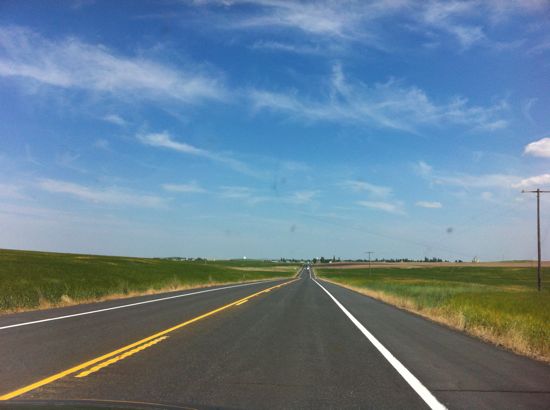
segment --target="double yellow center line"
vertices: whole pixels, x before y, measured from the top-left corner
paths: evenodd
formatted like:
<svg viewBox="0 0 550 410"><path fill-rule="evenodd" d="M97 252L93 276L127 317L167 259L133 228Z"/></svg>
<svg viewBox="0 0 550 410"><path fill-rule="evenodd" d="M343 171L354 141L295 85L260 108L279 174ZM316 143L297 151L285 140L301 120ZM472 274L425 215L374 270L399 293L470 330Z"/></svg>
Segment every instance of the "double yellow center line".
<svg viewBox="0 0 550 410"><path fill-rule="evenodd" d="M88 376L89 374L97 372L103 368L108 366L121 360L160 342L169 336L163 336L141 345L133 349L127 351L115 357L100 363L77 375L74 377L80 378Z"/></svg>
<svg viewBox="0 0 550 410"><path fill-rule="evenodd" d="M275 289L292 283L300 279L293 279L293 280L279 284L255 293L213 310L169 328L142 339L118 349L55 374L31 384L0 396L0 401L8 400L53 382L69 375L82 371L75 377L84 377L109 365L136 353L165 339L167 334L175 331L198 321L206 318L227 309L231 307L240 305L257 296Z"/></svg>

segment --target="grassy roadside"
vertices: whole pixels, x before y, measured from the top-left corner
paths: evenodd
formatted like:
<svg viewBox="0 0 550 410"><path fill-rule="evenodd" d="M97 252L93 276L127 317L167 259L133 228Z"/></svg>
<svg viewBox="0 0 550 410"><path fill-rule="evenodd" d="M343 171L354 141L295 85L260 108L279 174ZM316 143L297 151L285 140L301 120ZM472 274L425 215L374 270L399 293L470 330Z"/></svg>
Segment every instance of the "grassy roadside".
<svg viewBox="0 0 550 410"><path fill-rule="evenodd" d="M550 363L550 290L547 286L542 292L537 292L535 286L535 274L532 268L494 267L470 267L426 267L409 269L391 268L373 269L371 276L368 269L341 269L337 268L323 269L316 269L316 273L322 278L416 313L514 351ZM543 277L550 277L550 268L544 268Z"/></svg>
<svg viewBox="0 0 550 410"><path fill-rule="evenodd" d="M297 265L278 264L264 261L174 261L162 259L136 258L37 252L29 251L0 250L0 313L48 308L146 294L197 287L284 277L292 277L298 269Z"/></svg>

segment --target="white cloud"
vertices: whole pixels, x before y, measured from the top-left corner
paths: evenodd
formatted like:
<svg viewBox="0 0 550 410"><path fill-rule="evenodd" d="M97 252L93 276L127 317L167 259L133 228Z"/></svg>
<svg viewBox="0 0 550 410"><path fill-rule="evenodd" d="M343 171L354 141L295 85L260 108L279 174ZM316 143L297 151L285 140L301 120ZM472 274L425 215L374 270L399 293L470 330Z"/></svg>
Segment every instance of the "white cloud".
<svg viewBox="0 0 550 410"><path fill-rule="evenodd" d="M537 141L532 142L527 145L524 150L524 154L539 157L550 158L550 137L546 137L548 138L543 138Z"/></svg>
<svg viewBox="0 0 550 410"><path fill-rule="evenodd" d="M226 5L241 4L255 5L260 12L246 15L242 14L236 19L227 24L226 27L244 29L257 28L261 29L277 27L288 28L298 30L308 34L315 35L337 37L347 37L361 19L361 15L352 13L350 8L354 5L349 1L344 7L337 7L334 3L321 1L313 2L266 0L238 0L221 3ZM352 8L357 10L357 6Z"/></svg>
<svg viewBox="0 0 550 410"><path fill-rule="evenodd" d="M550 174L544 174L535 176L525 178L512 186L515 188L537 188L546 187L550 186Z"/></svg>
<svg viewBox="0 0 550 410"><path fill-rule="evenodd" d="M186 184L163 184L162 187L167 191L182 193L203 193L207 191L203 188L197 183L193 181L193 182Z"/></svg>
<svg viewBox="0 0 550 410"><path fill-rule="evenodd" d="M195 4L210 5L214 4L223 6L223 18L219 18L213 26L223 29L246 31L248 33L253 30L275 34L292 31L295 43L291 44L267 40L255 43L253 48L295 53L323 55L341 53L349 42L357 42L379 50L385 50L389 47L385 43L380 27L380 21L399 12L410 9L410 0L375 0L367 1L345 0L340 1L326 0L311 1L273 0L208 0L206 1L196 1ZM239 5L247 5L239 10Z"/></svg>
<svg viewBox="0 0 550 410"><path fill-rule="evenodd" d="M192 155L205 157L210 158L212 154L208 151L203 149L198 148L186 143L175 141L166 131L161 133L152 133L144 135L139 135L138 139L144 144L156 147L160 147L165 148Z"/></svg>
<svg viewBox="0 0 550 410"><path fill-rule="evenodd" d="M288 197L286 198L286 202L297 204L303 204L311 202L318 194L318 191L298 191L293 193Z"/></svg>
<svg viewBox="0 0 550 410"><path fill-rule="evenodd" d="M318 55L326 53L326 49L319 46L320 45L297 44L285 43L274 41L267 41L261 40L253 43L250 48L256 50L262 50L279 51L298 54L307 54Z"/></svg>
<svg viewBox="0 0 550 410"><path fill-rule="evenodd" d="M85 43L73 37L60 40L49 40L26 28L14 27L0 28L0 76L32 80L35 82L66 89L80 89L118 96L131 95L132 98L169 98L188 103L209 99L222 99L225 93L218 79L204 74L192 69L186 72L140 57L130 57L119 55L105 46Z"/></svg>
<svg viewBox="0 0 550 410"><path fill-rule="evenodd" d="M372 184L365 181L360 181L353 180L349 181L345 181L344 186L356 192L366 192L374 196L379 197L385 197L389 196L392 192L392 188Z"/></svg>
<svg viewBox="0 0 550 410"><path fill-rule="evenodd" d="M237 186L224 186L220 188L220 196L223 198L242 200L250 205L257 205L255 204L271 201L273 198L257 194L255 190L247 187Z"/></svg>
<svg viewBox="0 0 550 410"><path fill-rule="evenodd" d="M488 0L488 1L481 3L487 7L491 15L491 19L501 21L518 14L543 13L549 8L548 0L509 0L505 1L501 0Z"/></svg>
<svg viewBox="0 0 550 410"><path fill-rule="evenodd" d="M498 50L504 50L510 47L516 47L522 42L514 41L509 43L492 40L485 29L489 30L499 24L506 22L509 17L524 14L544 13L548 8L548 3L544 0L487 0L483 1L475 0L458 1L454 0L431 0L433 1L415 2L418 7L413 15L420 27L435 30L439 33L446 33L456 40L464 50L476 45L482 45Z"/></svg>
<svg viewBox="0 0 550 410"><path fill-rule="evenodd" d="M246 164L227 155L213 152L203 149L194 146L186 143L174 140L168 132L162 132L160 133L153 133L137 136L138 140L147 145L160 148L164 148L191 155L201 157L224 164L237 171L248 175L257 177L261 175L246 165Z"/></svg>
<svg viewBox="0 0 550 410"><path fill-rule="evenodd" d="M486 174L474 175L461 173L445 174L438 172L431 171L423 175L432 183L437 185L456 186L468 189L485 189L496 188L504 190L508 190L522 188L541 187L550 185L550 174L545 174L524 178L516 175L508 174ZM485 200L489 200L493 198L494 193L484 190L481 194L481 198Z"/></svg>
<svg viewBox="0 0 550 410"><path fill-rule="evenodd" d="M476 175L461 173L446 173L434 171L433 167L422 161L420 161L414 165L416 172L434 185L455 186L467 189L487 189L489 188L508 189L512 188L522 180L518 175L494 173L495 174L482 174ZM491 192L486 192L487 197L490 193Z"/></svg>
<svg viewBox="0 0 550 410"><path fill-rule="evenodd" d="M425 2L424 6L419 15L419 20L424 24L431 27L454 36L464 49L471 47L475 43L485 40L486 38L485 34L480 26L463 23L464 18L472 15L479 9L479 5L472 1L434 1L430 2Z"/></svg>
<svg viewBox="0 0 550 410"><path fill-rule="evenodd" d="M359 42L375 48L387 50L394 48L394 44L388 37L388 25L394 29L400 23L429 38L432 44L439 43L448 37L459 44L462 51L475 45L494 46L503 44L492 40L484 30L507 21L508 17L523 14L543 13L548 10L548 4L546 0L503 1L499 0L488 1L472 0L459 1L437 0L424 1L410 0L373 0L369 1L343 0L338 1L328 0L306 1L294 0L203 0L192 3L196 5L210 5L223 6L211 9L223 12L223 17L213 24L224 29L271 31L275 33L291 30L308 38L319 39L336 44L346 42ZM283 51L294 51L293 46L283 45L275 42L271 48ZM494 29L492 34L499 35Z"/></svg>
<svg viewBox="0 0 550 410"><path fill-rule="evenodd" d="M423 161L418 161L415 165L415 169L418 174L422 176L427 176L431 174L433 169L433 167Z"/></svg>
<svg viewBox="0 0 550 410"><path fill-rule="evenodd" d="M458 174L452 175L434 175L432 181L436 184L458 186L466 188L489 188L493 187L500 188L510 188L519 182L521 178L517 176L506 174L484 174L480 175Z"/></svg>
<svg viewBox="0 0 550 410"><path fill-rule="evenodd" d="M84 201L101 204L118 205L144 207L159 207L165 204L165 200L161 197L150 195L133 193L126 190L122 190L118 188L93 188L70 182L51 179L43 179L38 182L38 187L43 190L52 193L65 194Z"/></svg>
<svg viewBox="0 0 550 410"><path fill-rule="evenodd" d="M260 90L252 90L247 94L256 110L266 109L290 114L297 118L314 121L351 122L386 128L391 128L415 133L418 127L429 125L434 126L445 124L457 125L491 131L506 127L506 122L499 115L508 108L504 101L488 107L472 106L464 97L456 97L444 104L435 103L423 90L414 86L405 86L402 81L392 79L384 83L379 83L369 86L361 82L348 82L340 65L336 64L333 68L332 75L324 98L307 98L292 92L286 94Z"/></svg>
<svg viewBox="0 0 550 410"><path fill-rule="evenodd" d="M248 198L252 197L253 190L247 187L237 186L222 186L221 189L221 196L227 198L234 198L239 199Z"/></svg>
<svg viewBox="0 0 550 410"><path fill-rule="evenodd" d="M426 22L433 24L439 24L443 21L446 21L450 18L471 14L475 10L475 6L474 2L464 1L432 1L430 2L425 2L423 12L423 17Z"/></svg>
<svg viewBox="0 0 550 410"><path fill-rule="evenodd" d="M416 206L422 207L425 208L434 208L432 209L442 208L442 204L440 202L422 201L418 201L417 203L416 201Z"/></svg>
<svg viewBox="0 0 550 410"><path fill-rule="evenodd" d="M266 202L283 204L302 205L312 202L319 193L319 191L313 190L296 191L283 196L277 196L267 195L257 190L248 187L240 186L220 186L219 196L222 198L240 200L250 205L254 205Z"/></svg>
<svg viewBox="0 0 550 410"><path fill-rule="evenodd" d="M113 124L121 126L124 126L128 123L122 117L116 114L111 114L104 116L102 119L107 122L109 122Z"/></svg>
<svg viewBox="0 0 550 410"><path fill-rule="evenodd" d="M372 209L379 210L389 213L402 215L405 213L401 202L395 202L373 201L358 201L357 203L358 205Z"/></svg>

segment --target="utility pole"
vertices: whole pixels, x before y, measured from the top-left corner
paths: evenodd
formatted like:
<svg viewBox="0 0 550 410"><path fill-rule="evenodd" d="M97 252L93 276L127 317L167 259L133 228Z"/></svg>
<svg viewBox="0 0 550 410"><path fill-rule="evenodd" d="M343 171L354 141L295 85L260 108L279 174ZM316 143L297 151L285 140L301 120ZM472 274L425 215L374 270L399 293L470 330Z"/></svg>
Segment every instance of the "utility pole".
<svg viewBox="0 0 550 410"><path fill-rule="evenodd" d="M365 254L366 252L369 256L369 276L373 276L370 274L372 274L371 265L371 254L376 253L372 251L366 251Z"/></svg>
<svg viewBox="0 0 550 410"><path fill-rule="evenodd" d="M522 190L522 193L536 193L537 197L537 246L538 254L537 277L537 285L538 291L541 291L541 274L542 276L541 269L541 251L540 228L540 193L550 193L550 191L545 191L538 189L532 191L528 191Z"/></svg>

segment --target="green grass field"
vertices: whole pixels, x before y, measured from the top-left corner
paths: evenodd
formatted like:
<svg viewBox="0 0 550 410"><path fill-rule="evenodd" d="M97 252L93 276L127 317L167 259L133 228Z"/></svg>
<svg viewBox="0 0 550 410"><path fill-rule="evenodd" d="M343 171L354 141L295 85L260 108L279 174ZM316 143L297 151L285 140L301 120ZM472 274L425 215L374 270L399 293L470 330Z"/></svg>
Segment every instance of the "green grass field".
<svg viewBox="0 0 550 410"><path fill-rule="evenodd" d="M550 362L550 282L539 293L536 289L536 271L532 268L502 267L452 267L432 267L407 269L393 268L373 269L371 276L368 269L315 269L319 276L347 286L385 301L421 314L438 321L527 355ZM550 268L544 268L542 276L550 279Z"/></svg>
<svg viewBox="0 0 550 410"><path fill-rule="evenodd" d="M292 277L297 271L299 265L281 264L255 260L240 261L173 261L162 259L155 259L67 254L6 250L0 250L0 312L36 309L138 294L216 284L265 279L277 277Z"/></svg>

